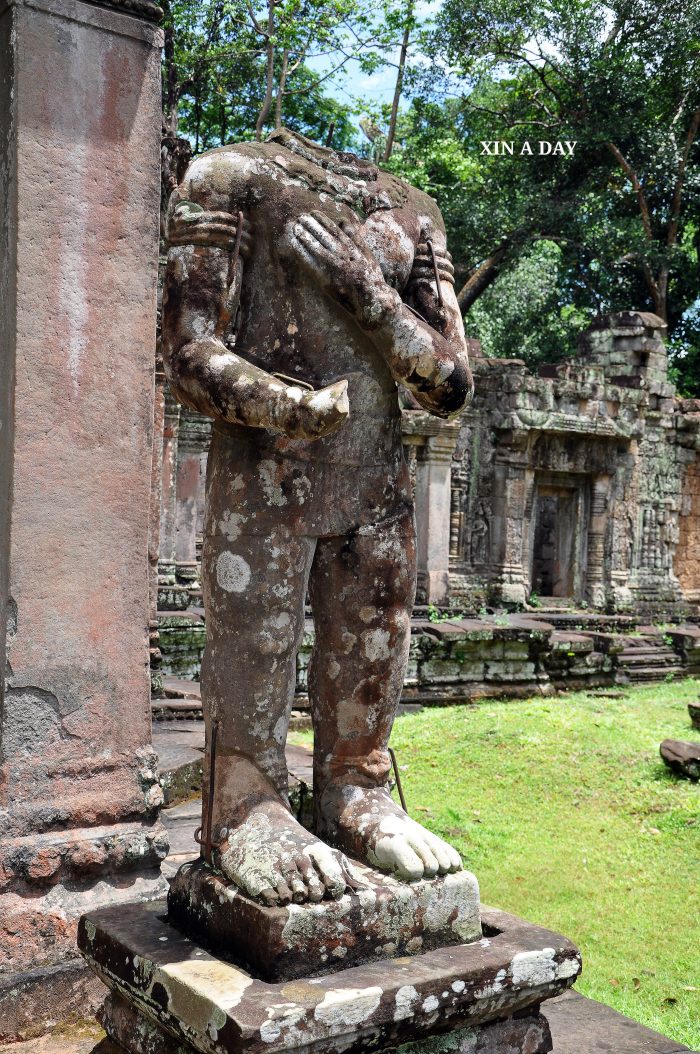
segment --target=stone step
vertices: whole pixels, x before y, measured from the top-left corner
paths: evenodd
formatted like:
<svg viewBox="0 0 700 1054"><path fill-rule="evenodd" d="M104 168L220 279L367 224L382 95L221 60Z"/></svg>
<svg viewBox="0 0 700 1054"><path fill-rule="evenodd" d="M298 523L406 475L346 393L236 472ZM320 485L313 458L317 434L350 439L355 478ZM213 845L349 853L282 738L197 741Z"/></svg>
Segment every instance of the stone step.
<svg viewBox="0 0 700 1054"><path fill-rule="evenodd" d="M167 676L163 678L163 686L166 697L173 699L183 699L193 697L199 699L201 698L200 685L199 681Z"/></svg>
<svg viewBox="0 0 700 1054"><path fill-rule="evenodd" d="M659 651L648 651L630 652L624 652L619 655L618 660L619 665L624 666L642 665L647 666L651 665L668 666L682 666L682 660L674 653L670 653Z"/></svg>
<svg viewBox="0 0 700 1054"><path fill-rule="evenodd" d="M178 807L201 794L205 740L204 725L202 721L176 719L154 725L153 734L153 746L158 756L160 779L167 807ZM287 763L290 774L290 787L304 783L308 788L312 786L313 755L310 748L288 744L286 750Z"/></svg>
<svg viewBox="0 0 700 1054"><path fill-rule="evenodd" d="M684 671L680 668L652 666L653 667L638 667L628 668L619 672L626 675L630 682L641 681L655 681L664 680L666 676L670 676L674 679L680 678L684 676Z"/></svg>

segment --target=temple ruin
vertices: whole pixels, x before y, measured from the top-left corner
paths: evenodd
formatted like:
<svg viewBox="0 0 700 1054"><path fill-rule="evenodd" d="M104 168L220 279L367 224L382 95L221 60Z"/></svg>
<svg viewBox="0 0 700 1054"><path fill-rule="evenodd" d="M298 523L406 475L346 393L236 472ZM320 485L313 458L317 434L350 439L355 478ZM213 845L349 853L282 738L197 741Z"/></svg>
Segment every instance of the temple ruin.
<svg viewBox="0 0 700 1054"><path fill-rule="evenodd" d="M679 398L669 380L663 321L645 312L625 312L602 320L582 335L579 358L531 373L521 360L482 358L477 341L470 344L477 391L473 403L457 421L440 421L417 409L403 409L404 444L416 499L419 568L418 605L414 617L414 660L406 682L406 699L424 701L532 691L658 678L696 670L700 655L700 401ZM209 421L166 396L159 574L159 622L162 665L169 691L197 708L196 688L172 684L197 678L205 635L198 568ZM302 707L314 627L310 621L298 661L298 696ZM641 642L623 635L641 632Z"/></svg>

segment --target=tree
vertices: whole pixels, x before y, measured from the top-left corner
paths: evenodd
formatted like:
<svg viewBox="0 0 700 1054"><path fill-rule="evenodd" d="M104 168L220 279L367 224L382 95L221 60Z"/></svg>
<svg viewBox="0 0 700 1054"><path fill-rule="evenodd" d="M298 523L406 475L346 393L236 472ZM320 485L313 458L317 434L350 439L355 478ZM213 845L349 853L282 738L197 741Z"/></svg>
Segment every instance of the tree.
<svg viewBox="0 0 700 1054"><path fill-rule="evenodd" d="M343 104L325 90L331 82L337 87L348 64L358 61L364 70L372 70L384 60L387 32L371 0L165 0L165 41L163 65L164 133L173 136L183 132L191 139L195 153L233 139L261 139L268 131L284 124L324 141L333 128L333 145L349 146L355 134L351 119L352 103Z"/></svg>
<svg viewBox="0 0 700 1054"><path fill-rule="evenodd" d="M671 0L663 5L645 0L550 0L525 4L517 0L446 0L435 41L463 77L472 78L471 99L502 136L535 134L538 138L575 141L577 154L584 157L581 187L595 196L595 224L603 217L602 200L614 222L606 245L602 245L602 229L596 232L596 248L605 255L605 267L633 269L641 276L648 306L673 325L687 305L676 287L685 285L682 273L690 265L698 278L697 238L691 247L685 235L700 203L700 5L682 0ZM498 271L507 255L510 231L506 231L484 262L487 272ZM566 231L551 231L564 238Z"/></svg>

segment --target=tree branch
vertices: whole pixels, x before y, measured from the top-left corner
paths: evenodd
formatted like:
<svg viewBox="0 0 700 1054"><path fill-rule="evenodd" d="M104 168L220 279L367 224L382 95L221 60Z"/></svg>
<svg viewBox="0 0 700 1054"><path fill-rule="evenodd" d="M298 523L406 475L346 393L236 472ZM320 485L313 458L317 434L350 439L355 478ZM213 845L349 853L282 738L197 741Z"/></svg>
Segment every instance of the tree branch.
<svg viewBox="0 0 700 1054"><path fill-rule="evenodd" d="M682 194L689 153L700 129L700 105L694 112L688 129L682 154L679 160L678 171L673 194L667 238L667 245L671 247L675 246L677 238L682 201Z"/></svg>
<svg viewBox="0 0 700 1054"><path fill-rule="evenodd" d="M500 267L512 247L512 238L504 238L499 246L475 268L471 272L467 280L458 293L457 298L460 309L463 313L467 312L472 305L495 280L498 276Z"/></svg>
<svg viewBox="0 0 700 1054"><path fill-rule="evenodd" d="M654 238L651 224L651 220L649 208L646 196L636 173L632 167L616 145L608 140L606 145L618 162L630 181L637 197L639 207L643 226L648 240L653 242Z"/></svg>

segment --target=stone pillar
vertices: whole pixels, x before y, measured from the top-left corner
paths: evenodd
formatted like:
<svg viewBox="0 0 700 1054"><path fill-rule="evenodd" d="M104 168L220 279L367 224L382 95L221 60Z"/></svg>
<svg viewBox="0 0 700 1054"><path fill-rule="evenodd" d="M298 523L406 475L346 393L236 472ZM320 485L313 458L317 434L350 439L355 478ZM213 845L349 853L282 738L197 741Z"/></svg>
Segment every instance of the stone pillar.
<svg viewBox="0 0 700 1054"><path fill-rule="evenodd" d="M608 529L609 509L609 499L611 482L610 477L604 476L596 479L593 484L591 496L590 516L588 528L587 546L586 599L593 608L604 609L607 601L606 562L606 537Z"/></svg>
<svg viewBox="0 0 700 1054"><path fill-rule="evenodd" d="M492 585L495 602L510 605L520 605L525 604L530 594L529 569L523 565L527 550L525 532L529 527L526 516L528 461L523 449L516 449L498 457L493 469L493 512L491 525L491 559L493 575ZM510 442L516 447L526 445L526 437L520 437L520 444L511 433Z"/></svg>
<svg viewBox="0 0 700 1054"><path fill-rule="evenodd" d="M211 419L188 409L182 409L179 428L175 519L176 525L175 552L176 556L176 576L178 583L195 592L199 587L199 568L197 557L198 508L200 497L201 460L203 452L208 451L211 435Z"/></svg>
<svg viewBox="0 0 700 1054"><path fill-rule="evenodd" d="M165 378L160 347L158 343L155 374L153 436L152 447L149 545L149 623L150 645L151 695L157 698L163 696L163 684L160 669L162 658L159 645L159 635L157 615L158 600L160 540L160 523L162 504L162 470L165 416Z"/></svg>
<svg viewBox="0 0 700 1054"><path fill-rule="evenodd" d="M451 512L451 467L460 427L459 420L442 421L422 411L403 410L403 439L407 447L415 450L415 484L414 488L416 512L418 579L417 600L423 603L442 604L446 602L449 590L450 528Z"/></svg>
<svg viewBox="0 0 700 1054"><path fill-rule="evenodd" d="M174 398L166 382L164 392L164 413L162 455L160 531L158 571L158 609L163 610L176 610L188 607L189 593L176 585L176 530L177 482L179 426L181 409L180 405Z"/></svg>
<svg viewBox="0 0 700 1054"><path fill-rule="evenodd" d="M7 643L6 682L0 705L0 1040L32 1035L73 1013L85 1017L101 997L101 986L88 977L74 945L78 916L99 904L129 902L162 894L159 866L168 844L156 816L162 800L151 743L149 684L149 526L158 232L161 38L155 5L144 0L87 3L82 0L0 0L0 349L2 417L0 432L0 640Z"/></svg>

